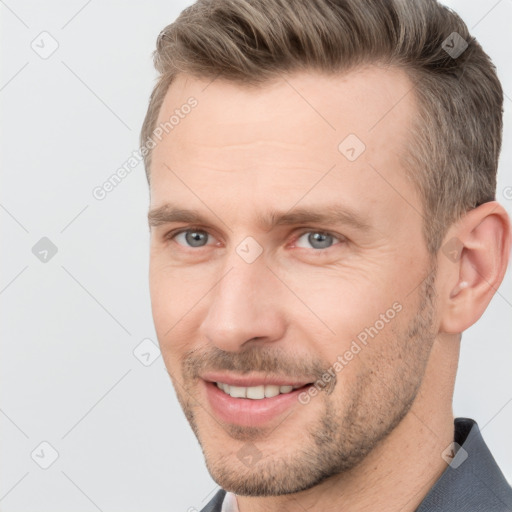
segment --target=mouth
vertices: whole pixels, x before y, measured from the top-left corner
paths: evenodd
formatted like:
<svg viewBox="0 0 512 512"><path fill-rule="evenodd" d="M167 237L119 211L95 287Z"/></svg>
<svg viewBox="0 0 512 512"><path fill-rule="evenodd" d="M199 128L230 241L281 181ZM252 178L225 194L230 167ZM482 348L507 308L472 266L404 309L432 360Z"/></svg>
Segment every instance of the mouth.
<svg viewBox="0 0 512 512"><path fill-rule="evenodd" d="M264 426L285 413L300 405L299 395L309 389L313 382L286 381L282 379L262 378L257 379L243 378L232 378L227 376L209 377L203 376L202 381L208 403L215 417L225 423L255 427Z"/></svg>
<svg viewBox="0 0 512 512"><path fill-rule="evenodd" d="M253 400L261 400L267 398L272 398L281 394L288 394L297 389L307 386L308 385L280 385L282 386L274 385L240 386L231 385L221 382L215 382L215 385L225 393L234 398L245 398Z"/></svg>

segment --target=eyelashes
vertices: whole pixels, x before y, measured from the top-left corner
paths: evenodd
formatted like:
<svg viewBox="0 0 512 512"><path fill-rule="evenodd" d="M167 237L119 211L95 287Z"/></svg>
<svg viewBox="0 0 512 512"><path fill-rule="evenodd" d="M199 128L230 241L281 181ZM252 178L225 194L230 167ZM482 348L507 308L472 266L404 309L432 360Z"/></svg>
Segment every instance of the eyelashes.
<svg viewBox="0 0 512 512"><path fill-rule="evenodd" d="M292 239L291 243L299 248L319 252L324 252L339 244L335 242L347 242L344 236L329 232L321 229L303 228L300 232L295 234ZM205 229L198 227L188 227L188 228L171 231L164 236L165 240L169 240L174 242L178 245L191 251L207 247L213 244L208 244L209 239L213 236ZM295 245L303 239L304 235L310 235L307 240L310 245L309 247L302 245ZM189 238L187 241L187 234L194 234L199 235L199 238ZM185 235L182 244L176 240L180 235ZM312 235L320 235L319 239L311 236ZM313 246L317 243L321 246ZM204 244L200 243L203 241L207 242ZM330 240L334 243L329 244ZM324 245L328 242L328 246Z"/></svg>

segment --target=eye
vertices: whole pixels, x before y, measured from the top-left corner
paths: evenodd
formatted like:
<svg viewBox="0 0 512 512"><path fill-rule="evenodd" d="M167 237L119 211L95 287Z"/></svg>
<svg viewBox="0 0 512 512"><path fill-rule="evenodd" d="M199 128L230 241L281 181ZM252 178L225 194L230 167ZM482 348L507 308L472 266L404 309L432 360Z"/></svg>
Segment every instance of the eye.
<svg viewBox="0 0 512 512"><path fill-rule="evenodd" d="M333 241L336 240L341 242L343 240L329 233L320 231L310 231L304 233L297 238L295 245L302 248L311 248L319 250L320 249L328 249L333 245ZM306 242L300 242L303 238ZM309 246L303 244L310 244Z"/></svg>
<svg viewBox="0 0 512 512"><path fill-rule="evenodd" d="M336 236L327 232L319 231L309 231L301 234L294 242L295 246L302 248L312 248L316 250L327 249L337 242L341 242L345 239ZM176 241L181 246L192 248L200 248L208 245L209 238L212 238L208 232L202 229L196 228L190 228L167 234L165 238Z"/></svg>
<svg viewBox="0 0 512 512"><path fill-rule="evenodd" d="M188 229L168 234L166 238L176 240L178 244L187 247L195 248L202 247L206 246L209 235L206 231L199 229Z"/></svg>

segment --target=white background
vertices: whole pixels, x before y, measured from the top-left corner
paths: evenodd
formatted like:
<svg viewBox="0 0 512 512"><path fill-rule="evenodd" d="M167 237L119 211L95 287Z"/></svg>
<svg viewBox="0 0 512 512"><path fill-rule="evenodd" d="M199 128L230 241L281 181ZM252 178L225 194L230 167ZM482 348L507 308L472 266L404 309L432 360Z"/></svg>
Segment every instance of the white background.
<svg viewBox="0 0 512 512"><path fill-rule="evenodd" d="M155 76L151 59L157 35L189 2L176 1L124 2L117 0L63 1L8 0L0 2L2 64L0 81L2 114L0 216L3 240L0 282L0 299L2 309L0 375L0 435L1 441L0 508L3 512L184 511L202 508L218 487L208 475L200 449L177 401L160 357L148 368L133 356L133 349L145 338L156 341L151 315L148 287L148 229L146 223L148 193L142 163L101 202L91 194L138 149L138 136ZM490 448L508 479L512 482L512 407L511 336L512 280L510 272L480 322L464 334L454 404L455 415L476 418ZM512 204L502 193L512 180L512 0L448 1L460 14L496 64L506 95L504 145L499 173L498 198L510 212ZM44 30L60 45L48 59L42 59L30 46ZM34 257L31 248L43 237L48 237L59 251L47 264ZM48 441L60 455L46 471L30 457L35 448L41 461L51 455L48 448L42 458L39 443Z"/></svg>

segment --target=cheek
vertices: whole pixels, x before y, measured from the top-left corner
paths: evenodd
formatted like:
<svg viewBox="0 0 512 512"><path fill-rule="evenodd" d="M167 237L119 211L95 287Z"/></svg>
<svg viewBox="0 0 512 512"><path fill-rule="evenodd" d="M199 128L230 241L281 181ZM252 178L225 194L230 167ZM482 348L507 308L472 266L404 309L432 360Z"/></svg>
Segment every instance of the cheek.
<svg viewBox="0 0 512 512"><path fill-rule="evenodd" d="M410 353L407 347L407 318L400 317L402 310L386 323L368 322L367 327L352 329L356 334L346 333L328 357L331 362L332 371L336 376L336 386L329 400L342 410L357 402L362 413L372 417L380 416L385 417L398 397L402 397L402 393L409 393L420 373L414 365L405 361L410 359Z"/></svg>
<svg viewBox="0 0 512 512"><path fill-rule="evenodd" d="M150 259L149 278L150 293L153 312L158 329L163 321L168 324L167 330L191 308L207 290L207 282L204 275L199 278L199 273L197 269L192 270L182 267L173 266L166 262L164 255L157 254Z"/></svg>
<svg viewBox="0 0 512 512"><path fill-rule="evenodd" d="M338 269L329 276L317 274L315 279L306 278L308 283L314 283L314 286L299 286L299 280L296 281L297 288L292 288L304 301L317 318L304 309L304 313L312 318L305 328L309 334L303 339L310 340L311 345L307 347L325 362L337 380L336 392L331 396L336 401L342 395L346 401L346 393L360 380L372 380L368 373L373 371L386 373L386 367L390 372L397 363L392 358L400 352L396 346L398 334L408 322L404 310L404 300L405 294L397 292L392 281L376 283L375 279L369 277L370 273L352 274L349 278L347 273L341 277ZM296 304L295 311L296 317L298 312Z"/></svg>
<svg viewBox="0 0 512 512"><path fill-rule="evenodd" d="M174 268L155 259L150 262L149 282L153 320L162 353L166 362L172 359L173 361L191 349L192 342L197 339L197 330L200 324L200 318L206 314L205 309L207 303L204 299L215 282L215 275L209 276L204 273L200 274L196 269Z"/></svg>
<svg viewBox="0 0 512 512"><path fill-rule="evenodd" d="M376 283L377 280L370 271L350 272L338 269L324 271L309 275L302 273L299 279L296 275L290 282L290 287L318 320L318 327L327 335L331 334L333 339L337 340L337 349L341 349L344 344L368 327L372 326L390 309L401 295L392 288L392 281L387 279ZM290 297L290 303L295 300L295 312L305 307L298 305L296 297ZM390 311L391 316L395 311Z"/></svg>

